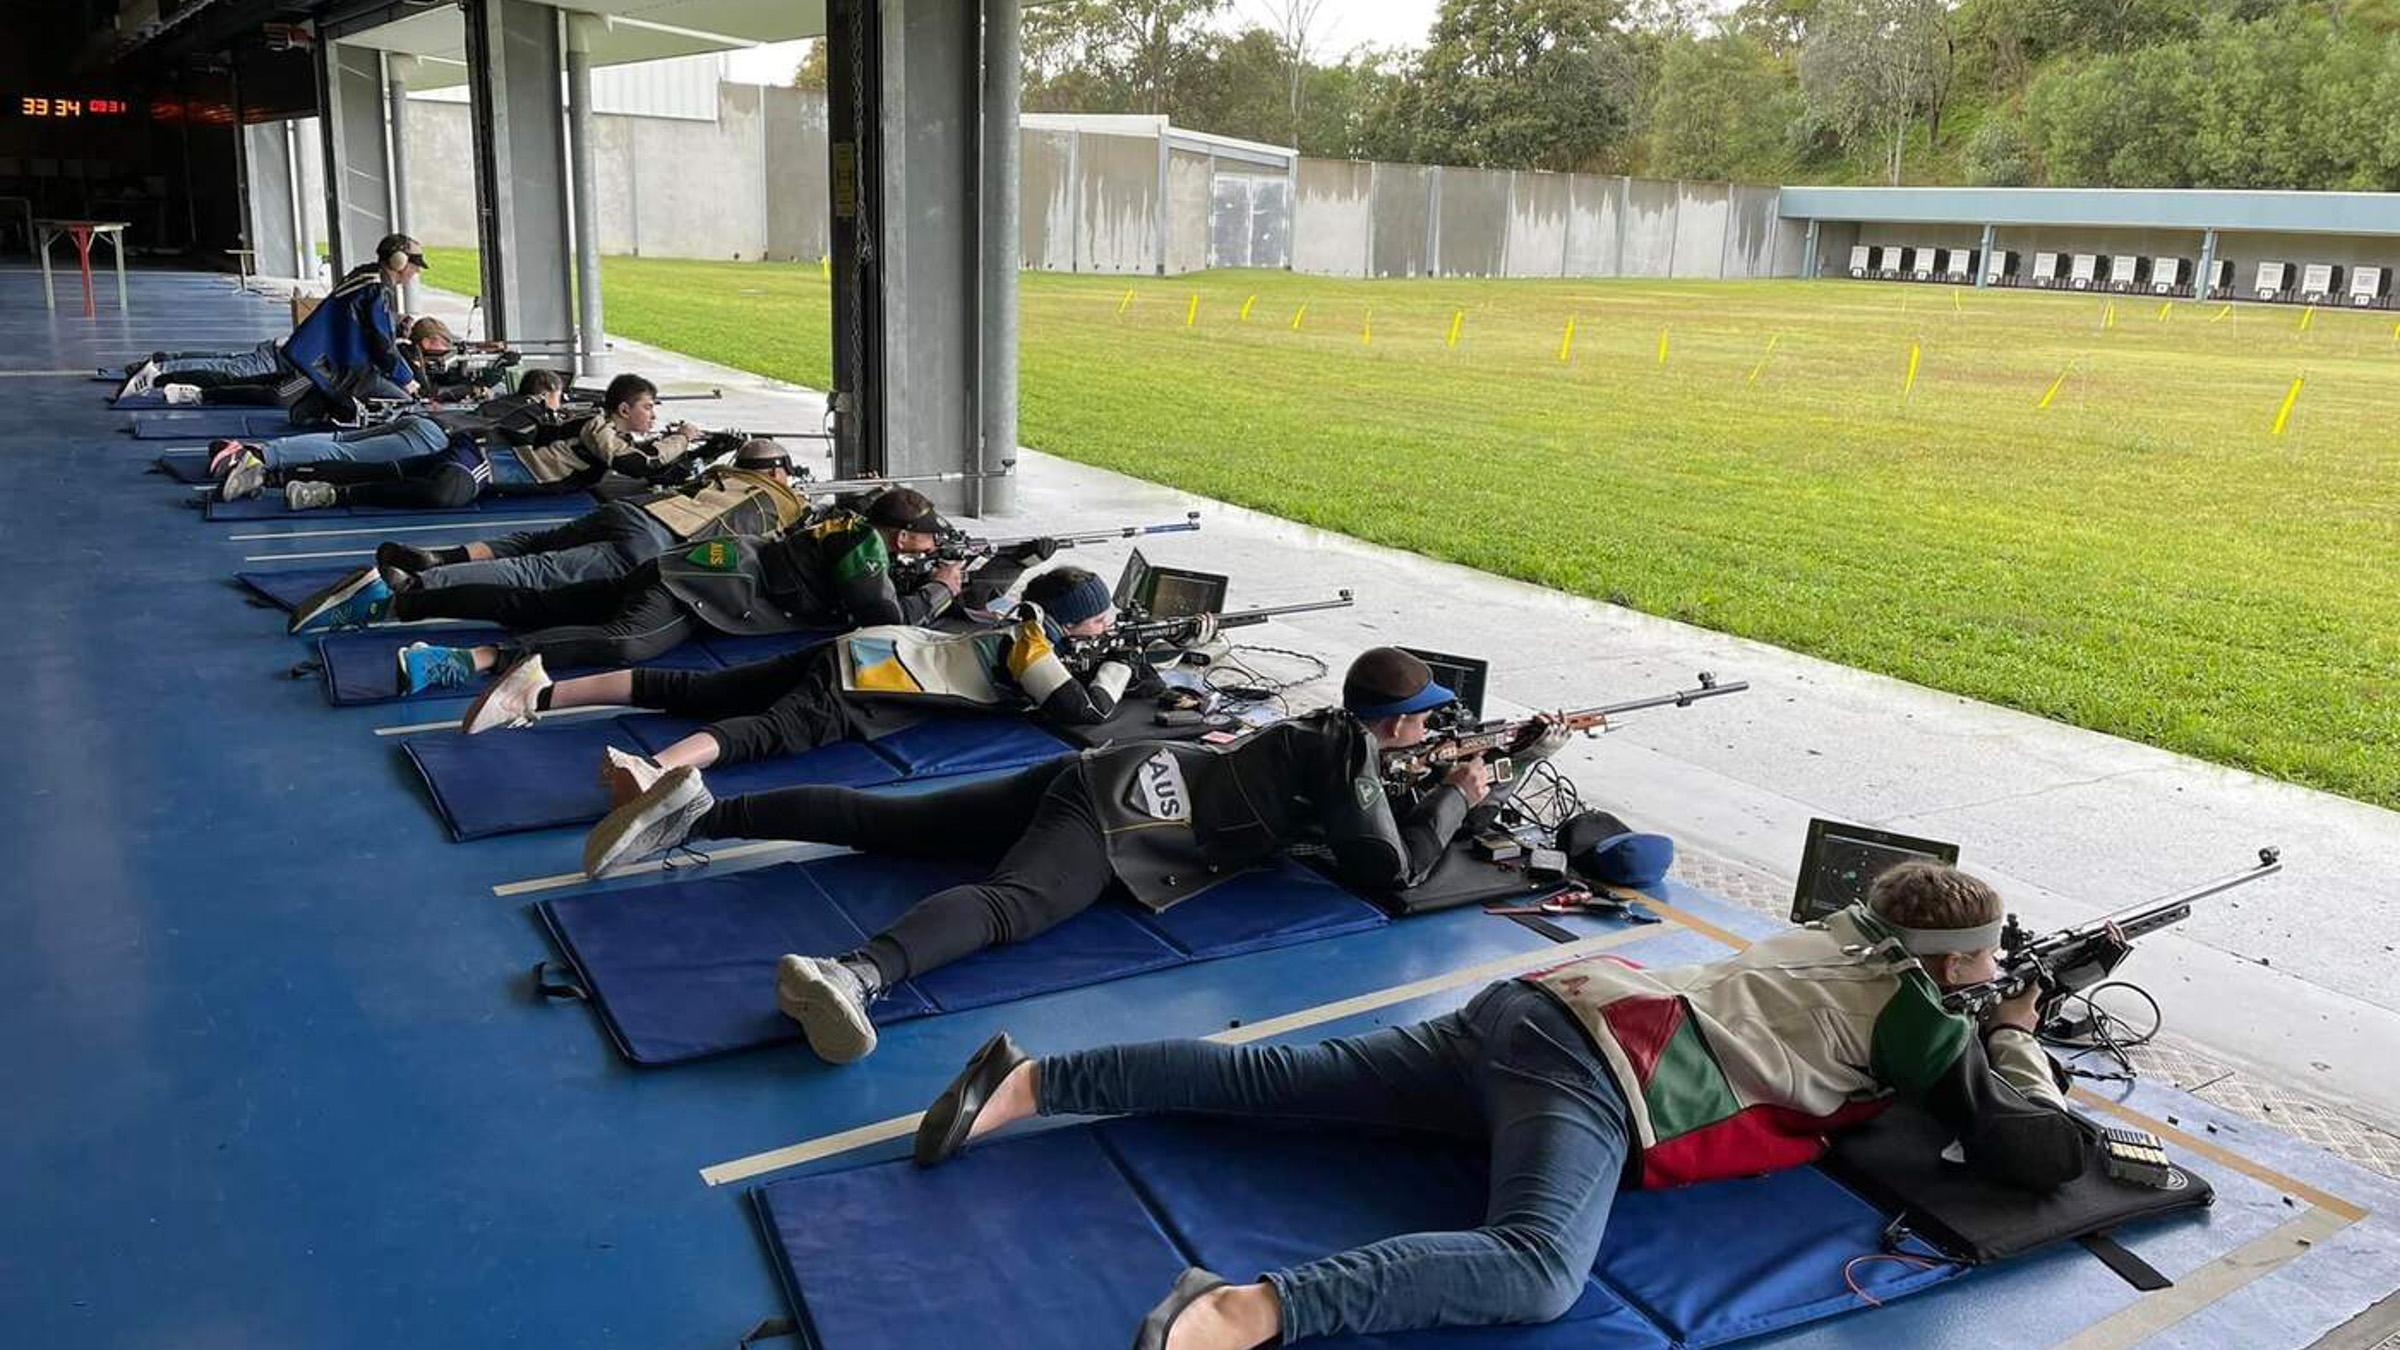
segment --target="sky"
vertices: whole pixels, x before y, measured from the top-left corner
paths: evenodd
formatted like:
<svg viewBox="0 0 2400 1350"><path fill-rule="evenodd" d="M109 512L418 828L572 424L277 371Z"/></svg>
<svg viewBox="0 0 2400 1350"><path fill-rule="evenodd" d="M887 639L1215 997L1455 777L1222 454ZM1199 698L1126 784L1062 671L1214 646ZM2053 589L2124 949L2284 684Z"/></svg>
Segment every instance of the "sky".
<svg viewBox="0 0 2400 1350"><path fill-rule="evenodd" d="M1320 60L1335 59L1359 46L1401 47L1420 46L1438 8L1439 0L1325 0L1309 40L1312 55ZM777 43L729 54L727 78L740 82L782 84L791 79L806 51L806 42ZM1274 27L1272 0L1232 0L1221 22L1229 30L1253 23Z"/></svg>

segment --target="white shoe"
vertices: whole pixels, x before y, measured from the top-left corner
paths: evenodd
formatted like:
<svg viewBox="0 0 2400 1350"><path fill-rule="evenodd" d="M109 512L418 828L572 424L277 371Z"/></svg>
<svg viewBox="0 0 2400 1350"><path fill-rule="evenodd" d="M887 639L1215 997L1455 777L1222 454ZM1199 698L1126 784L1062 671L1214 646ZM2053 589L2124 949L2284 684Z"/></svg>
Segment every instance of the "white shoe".
<svg viewBox="0 0 2400 1350"><path fill-rule="evenodd" d="M586 875L597 878L630 861L681 845L695 823L716 804L696 768L681 765L664 773L647 791L614 811L588 835L583 856Z"/></svg>
<svg viewBox="0 0 2400 1350"><path fill-rule="evenodd" d="M800 1025L812 1051L829 1063L844 1064L859 1060L876 1049L878 1034L868 1014L866 993L857 975L835 960L785 953L779 964L776 993L779 1011Z"/></svg>
<svg viewBox="0 0 2400 1350"><path fill-rule="evenodd" d="M167 384L161 389L166 403L170 406L190 406L199 405L203 398L203 391L197 386L186 384Z"/></svg>
<svg viewBox="0 0 2400 1350"><path fill-rule="evenodd" d="M335 506L338 501L338 491L332 484L313 480L302 480L287 483L283 490L286 507L293 510L309 510Z"/></svg>
<svg viewBox="0 0 2400 1350"><path fill-rule="evenodd" d="M129 373L120 388L118 398L141 396L151 392L161 368L156 358L148 358Z"/></svg>
<svg viewBox="0 0 2400 1350"><path fill-rule="evenodd" d="M463 734L474 735L495 729L528 726L536 721L540 693L552 686L539 653L525 657L511 666L469 706L460 726Z"/></svg>
<svg viewBox="0 0 2400 1350"><path fill-rule="evenodd" d="M256 497L263 491L266 467L265 458L255 450L245 447L236 458L220 484L219 491L220 499L229 501Z"/></svg>
<svg viewBox="0 0 2400 1350"><path fill-rule="evenodd" d="M628 753L611 746L604 748L604 761L600 775L601 784L610 790L612 802L624 802L650 789L665 770L648 757Z"/></svg>

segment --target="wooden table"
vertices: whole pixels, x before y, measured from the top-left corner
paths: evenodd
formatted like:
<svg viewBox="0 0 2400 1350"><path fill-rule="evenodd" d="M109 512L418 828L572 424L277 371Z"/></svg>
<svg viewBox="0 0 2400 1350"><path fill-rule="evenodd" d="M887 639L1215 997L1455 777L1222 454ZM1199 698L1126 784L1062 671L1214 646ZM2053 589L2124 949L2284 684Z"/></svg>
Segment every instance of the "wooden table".
<svg viewBox="0 0 2400 1350"><path fill-rule="evenodd" d="M55 312L54 280L50 260L50 248L62 234L73 242L78 251L86 317L96 317L90 257L94 238L107 236L115 251L120 311L128 309L122 236L129 222L111 221L40 219L35 222L37 237L36 248L41 260L48 308Z"/></svg>

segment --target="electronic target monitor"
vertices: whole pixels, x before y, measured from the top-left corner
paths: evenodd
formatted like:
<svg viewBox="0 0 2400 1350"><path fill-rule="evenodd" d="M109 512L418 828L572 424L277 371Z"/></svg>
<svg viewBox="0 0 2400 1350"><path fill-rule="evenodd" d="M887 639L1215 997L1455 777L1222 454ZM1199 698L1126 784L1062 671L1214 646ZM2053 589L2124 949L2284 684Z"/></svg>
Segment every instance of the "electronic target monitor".
<svg viewBox="0 0 2400 1350"><path fill-rule="evenodd" d="M1905 861L1924 859L1954 866L1960 854L1959 845L1818 818L1810 820L1790 916L1794 923L1812 922L1865 900L1872 882L1886 869Z"/></svg>

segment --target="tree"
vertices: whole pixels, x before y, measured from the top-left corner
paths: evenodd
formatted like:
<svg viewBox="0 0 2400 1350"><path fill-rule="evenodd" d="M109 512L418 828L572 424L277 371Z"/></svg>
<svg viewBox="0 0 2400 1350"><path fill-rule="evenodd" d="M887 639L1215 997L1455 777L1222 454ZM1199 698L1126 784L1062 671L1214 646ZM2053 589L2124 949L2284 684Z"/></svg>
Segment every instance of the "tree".
<svg viewBox="0 0 2400 1350"><path fill-rule="evenodd" d="M1225 8L1226 0L1072 0L1068 3L1029 7L1023 17L1023 49L1029 84L1029 105L1051 110L1060 100L1043 95L1068 90L1074 96L1066 110L1159 113L1172 109L1180 85L1204 62L1213 39L1208 23Z"/></svg>
<svg viewBox="0 0 2400 1350"><path fill-rule="evenodd" d="M1801 53L1800 72L1808 113L1855 153L1882 142L1888 182L1901 183L1907 129L1916 115L1946 99L1954 48L1949 36L1949 11L1945 0L1823 0L1812 20Z"/></svg>
<svg viewBox="0 0 2400 1350"><path fill-rule="evenodd" d="M1681 37L1671 42L1662 56L1649 110L1649 171L1665 176L1711 179L1780 179L1790 166L1789 127L1799 112L1797 88L1789 70L1759 38L1739 31L1709 38Z"/></svg>
<svg viewBox="0 0 2400 1350"><path fill-rule="evenodd" d="M1593 166L1619 147L1640 94L1617 0L1443 0L1426 48L1415 63L1414 157L1427 162L1487 167L1573 169Z"/></svg>
<svg viewBox="0 0 2400 1350"><path fill-rule="evenodd" d="M828 88L828 42L823 37L810 41L808 50L790 82L793 88L823 92Z"/></svg>
<svg viewBox="0 0 2400 1350"><path fill-rule="evenodd" d="M1310 64L1309 49L1312 36L1325 0L1259 0L1270 21L1268 28L1278 45L1287 67L1288 120L1286 130L1289 143L1297 144L1300 133L1302 96Z"/></svg>

